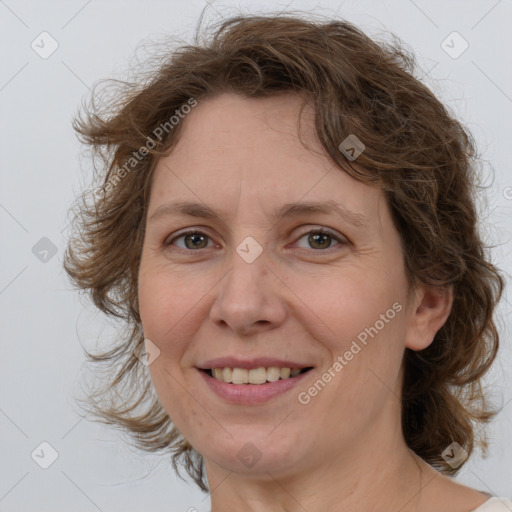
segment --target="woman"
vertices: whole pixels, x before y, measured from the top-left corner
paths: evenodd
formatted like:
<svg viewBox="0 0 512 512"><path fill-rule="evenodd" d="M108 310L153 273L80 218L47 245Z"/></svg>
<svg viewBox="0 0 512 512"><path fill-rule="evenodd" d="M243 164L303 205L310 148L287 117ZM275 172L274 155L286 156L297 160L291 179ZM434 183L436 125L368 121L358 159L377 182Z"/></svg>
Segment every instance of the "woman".
<svg viewBox="0 0 512 512"><path fill-rule="evenodd" d="M203 491L210 491L212 512L233 510L458 512L512 510L510 501L461 485L452 479L476 446L475 424L485 424L494 414L485 403L480 381L496 357L499 337L492 315L505 281L487 257L479 234L473 195L476 184L476 152L472 136L414 76L415 60L398 44L376 43L347 21L316 23L294 16L235 17L222 23L209 41L177 50L137 85L127 85L103 113L94 104L73 127L103 157L107 171L92 198L86 195L77 216L77 230L67 249L65 268L77 286L88 291L101 311L124 319L130 330L110 352L89 356L93 361L117 363L113 379L89 395L99 420L124 426L143 450L168 450L176 471L180 463Z"/></svg>

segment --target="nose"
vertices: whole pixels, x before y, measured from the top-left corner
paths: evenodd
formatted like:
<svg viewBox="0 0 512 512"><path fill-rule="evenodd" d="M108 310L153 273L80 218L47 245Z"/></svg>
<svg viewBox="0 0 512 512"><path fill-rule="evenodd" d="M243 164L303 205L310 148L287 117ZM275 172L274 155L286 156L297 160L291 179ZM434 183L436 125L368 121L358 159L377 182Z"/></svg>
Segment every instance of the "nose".
<svg viewBox="0 0 512 512"><path fill-rule="evenodd" d="M230 328L238 335L248 335L277 327L283 323L287 314L286 300L283 294L287 288L274 270L270 269L264 252L254 261L249 263L234 251L232 256L230 269L218 285L217 294L210 310L210 318L215 324L223 329Z"/></svg>

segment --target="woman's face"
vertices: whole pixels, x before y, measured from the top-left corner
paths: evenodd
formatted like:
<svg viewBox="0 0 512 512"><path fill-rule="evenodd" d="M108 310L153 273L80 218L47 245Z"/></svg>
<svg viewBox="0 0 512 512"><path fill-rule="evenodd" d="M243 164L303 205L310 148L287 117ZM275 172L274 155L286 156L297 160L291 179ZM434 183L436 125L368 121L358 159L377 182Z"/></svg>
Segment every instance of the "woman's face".
<svg viewBox="0 0 512 512"><path fill-rule="evenodd" d="M304 109L302 138L317 154L301 146L296 127L300 98L292 93L265 99L248 99L226 94L199 103L184 120L183 134L172 154L159 160L153 179L139 278L139 297L144 336L161 351L149 368L153 384L163 406L181 433L205 458L206 464L239 473L284 475L308 469L333 457L333 446L339 447L336 457L352 457L362 446L375 448L391 429L399 428L401 362L404 349L413 338L412 313L406 306L407 287L400 240L383 193L353 179L330 163L315 136L312 107ZM288 209L289 204L318 203L324 210ZM286 379L288 368L312 369ZM242 382L249 377L254 384L222 382L223 376ZM196 203L198 207L173 208L178 203ZM351 219L332 206L354 213ZM204 370L213 369L218 379Z"/></svg>

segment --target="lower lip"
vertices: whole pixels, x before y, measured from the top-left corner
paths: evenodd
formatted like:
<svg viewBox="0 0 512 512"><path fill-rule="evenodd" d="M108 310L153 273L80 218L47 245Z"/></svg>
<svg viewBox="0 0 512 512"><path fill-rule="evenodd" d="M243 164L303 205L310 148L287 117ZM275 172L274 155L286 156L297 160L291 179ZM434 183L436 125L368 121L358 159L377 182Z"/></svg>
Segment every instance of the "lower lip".
<svg viewBox="0 0 512 512"><path fill-rule="evenodd" d="M291 389L306 377L312 370L306 372L292 378L284 379L259 385L249 384L232 384L220 381L209 375L204 371L198 370L202 377L213 392L222 398L232 403L247 405L264 403L279 395L280 395Z"/></svg>

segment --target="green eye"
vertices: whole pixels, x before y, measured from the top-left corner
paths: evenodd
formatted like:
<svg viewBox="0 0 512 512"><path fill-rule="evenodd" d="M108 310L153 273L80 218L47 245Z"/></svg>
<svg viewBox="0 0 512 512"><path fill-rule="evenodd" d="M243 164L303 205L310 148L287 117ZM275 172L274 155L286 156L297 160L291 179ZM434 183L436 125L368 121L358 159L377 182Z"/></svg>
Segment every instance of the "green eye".
<svg viewBox="0 0 512 512"><path fill-rule="evenodd" d="M331 248L332 239L339 243L337 245L343 242L338 237L331 233L327 231L321 230L314 230L308 232L303 235L300 239L307 237L307 242L310 246L312 248L316 250L328 249Z"/></svg>
<svg viewBox="0 0 512 512"><path fill-rule="evenodd" d="M334 246L339 245L346 245L347 241L333 232L323 228L308 231L302 234L298 240L306 239L307 247L302 246L301 249L311 249L317 251L332 249L334 240ZM192 229L181 233L165 242L165 247L174 246L183 251L197 251L201 249L209 248L208 243L211 239L207 234L196 229ZM184 240L180 245L175 242L179 240Z"/></svg>
<svg viewBox="0 0 512 512"><path fill-rule="evenodd" d="M180 239L184 239L185 247L177 247L183 250L191 250L202 249L206 248L207 242L210 236L200 231L194 230L190 230L179 235L175 237L168 242L165 243L166 246L175 245L174 242ZM204 244L206 239L206 245Z"/></svg>

